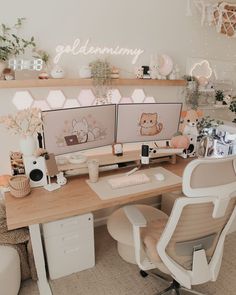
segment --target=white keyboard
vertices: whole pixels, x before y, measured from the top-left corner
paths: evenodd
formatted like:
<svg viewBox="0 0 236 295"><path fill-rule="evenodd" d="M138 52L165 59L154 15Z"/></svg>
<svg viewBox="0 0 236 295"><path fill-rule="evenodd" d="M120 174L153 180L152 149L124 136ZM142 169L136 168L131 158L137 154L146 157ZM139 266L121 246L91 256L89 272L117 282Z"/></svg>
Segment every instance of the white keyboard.
<svg viewBox="0 0 236 295"><path fill-rule="evenodd" d="M150 181L149 177L145 174L141 173L143 174L136 174L127 176L123 176L109 179L108 180L109 185L114 189L122 188L130 186L142 184L150 182Z"/></svg>

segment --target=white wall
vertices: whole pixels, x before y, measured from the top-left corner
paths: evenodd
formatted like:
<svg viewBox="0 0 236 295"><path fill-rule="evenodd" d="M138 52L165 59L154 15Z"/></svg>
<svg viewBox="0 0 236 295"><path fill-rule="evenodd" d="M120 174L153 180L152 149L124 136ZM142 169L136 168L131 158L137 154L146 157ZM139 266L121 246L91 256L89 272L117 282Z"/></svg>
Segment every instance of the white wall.
<svg viewBox="0 0 236 295"><path fill-rule="evenodd" d="M143 1L131 0L127 1L101 0L97 1L87 0L50 0L32 1L28 0L14 1L0 1L1 6L0 17L1 22L11 25L17 17L27 17L23 32L25 36L35 36L36 40L40 47L48 51L53 56L55 52L55 47L59 44L72 44L77 37L85 41L88 37L94 45L113 47L118 46L133 48L143 48L145 52L138 61L137 65L149 64L150 54L155 53L165 53L171 56L178 65L183 75L185 71L186 63L189 57L201 57L232 62L236 62L236 40L227 38L223 35L217 34L214 28L200 25L200 16L193 7L193 17L186 17L186 6L187 0L155 0ZM0 174L9 171L8 155L9 151L18 149L18 139L8 133L0 126ZM149 87L145 89L147 96L154 96L157 101L182 101L182 90L177 87ZM69 55L62 58L61 65L66 69L68 77L77 76L79 67L87 64L95 57L87 56L73 56ZM15 90L0 90L0 115L9 113L15 110L11 100ZM120 75L127 76L129 72L134 72L130 57L113 57L108 59L115 65L123 69ZM37 99L45 99L50 89L31 89L32 95ZM64 93L71 98L77 95L78 89L70 88L65 88ZM120 89L124 96L130 96L133 88L125 87Z"/></svg>

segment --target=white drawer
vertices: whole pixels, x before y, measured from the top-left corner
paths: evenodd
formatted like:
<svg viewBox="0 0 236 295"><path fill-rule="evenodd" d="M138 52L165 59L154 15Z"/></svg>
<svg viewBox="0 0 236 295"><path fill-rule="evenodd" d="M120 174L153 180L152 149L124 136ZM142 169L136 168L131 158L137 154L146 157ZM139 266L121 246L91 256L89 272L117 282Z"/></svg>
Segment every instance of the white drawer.
<svg viewBox="0 0 236 295"><path fill-rule="evenodd" d="M48 237L58 235L65 234L63 233L78 232L84 229L83 228L88 226L88 223L93 225L93 215L90 213L82 215L81 215L56 221L43 224L43 231L44 237Z"/></svg>
<svg viewBox="0 0 236 295"><path fill-rule="evenodd" d="M61 235L53 236L44 239L47 260L50 278L55 279L92 267L95 265L94 242L94 237L93 226L87 226L86 228L84 227L80 232L74 233L69 233Z"/></svg>

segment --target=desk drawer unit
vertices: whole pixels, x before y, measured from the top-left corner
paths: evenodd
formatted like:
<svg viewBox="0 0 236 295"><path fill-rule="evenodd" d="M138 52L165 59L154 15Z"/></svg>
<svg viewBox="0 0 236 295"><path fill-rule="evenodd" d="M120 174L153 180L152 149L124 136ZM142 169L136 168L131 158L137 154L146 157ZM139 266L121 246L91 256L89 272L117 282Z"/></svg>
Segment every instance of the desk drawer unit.
<svg viewBox="0 0 236 295"><path fill-rule="evenodd" d="M45 224L43 224L43 231L46 254L50 278L55 279L92 267L95 265L94 242L94 236L93 215L90 213L83 215L74 217Z"/></svg>

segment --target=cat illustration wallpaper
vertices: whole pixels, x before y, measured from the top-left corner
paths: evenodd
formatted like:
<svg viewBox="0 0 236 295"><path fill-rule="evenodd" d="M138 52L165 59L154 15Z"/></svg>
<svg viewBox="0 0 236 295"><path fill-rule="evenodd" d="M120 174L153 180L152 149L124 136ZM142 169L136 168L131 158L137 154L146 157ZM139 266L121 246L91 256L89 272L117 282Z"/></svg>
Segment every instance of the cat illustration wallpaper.
<svg viewBox="0 0 236 295"><path fill-rule="evenodd" d="M179 121L182 105L181 103L158 103L136 104L122 104L118 105L117 120L117 132L116 141L124 143L127 142L140 142L160 140L166 140L171 139L174 134L178 131Z"/></svg>
<svg viewBox="0 0 236 295"><path fill-rule="evenodd" d="M55 155L83 150L111 144L114 143L115 129L115 105L102 105L104 106L84 107L70 109L50 111L43 112L44 132L44 140L46 149L50 152L53 151ZM54 122L57 122L56 126Z"/></svg>
<svg viewBox="0 0 236 295"><path fill-rule="evenodd" d="M140 129L140 133L142 136L147 135L147 136L151 136L159 134L162 130L163 129L163 125L162 123L158 123L158 114L156 113L143 113L141 114L140 123L141 128Z"/></svg>

